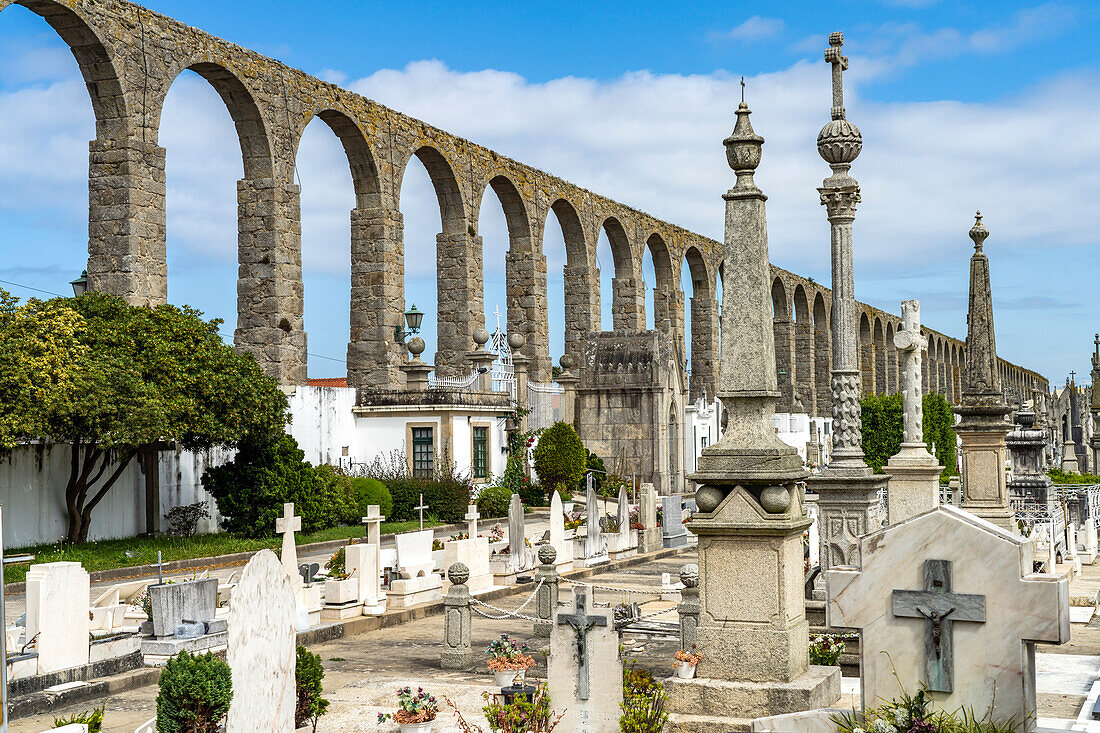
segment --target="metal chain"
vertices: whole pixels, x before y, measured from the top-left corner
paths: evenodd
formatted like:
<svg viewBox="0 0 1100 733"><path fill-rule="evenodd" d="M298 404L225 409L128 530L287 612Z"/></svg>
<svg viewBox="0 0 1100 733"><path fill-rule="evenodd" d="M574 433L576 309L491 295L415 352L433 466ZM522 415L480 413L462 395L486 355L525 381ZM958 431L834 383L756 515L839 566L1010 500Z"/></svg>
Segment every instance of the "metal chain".
<svg viewBox="0 0 1100 733"><path fill-rule="evenodd" d="M571 580L563 577L559 581L571 584L584 586L589 588L619 593L638 595L646 595L661 596L663 591L650 591L594 584Z"/></svg>
<svg viewBox="0 0 1100 733"><path fill-rule="evenodd" d="M526 620L536 621L539 620L519 613L535 598L538 591L544 583L544 579L540 579L527 600L512 612L492 605L482 601L474 597L470 597L471 605L476 604L483 606L503 614L505 614L499 617L493 617L475 608L472 609L483 617L495 620L501 620L511 617L520 618Z"/></svg>

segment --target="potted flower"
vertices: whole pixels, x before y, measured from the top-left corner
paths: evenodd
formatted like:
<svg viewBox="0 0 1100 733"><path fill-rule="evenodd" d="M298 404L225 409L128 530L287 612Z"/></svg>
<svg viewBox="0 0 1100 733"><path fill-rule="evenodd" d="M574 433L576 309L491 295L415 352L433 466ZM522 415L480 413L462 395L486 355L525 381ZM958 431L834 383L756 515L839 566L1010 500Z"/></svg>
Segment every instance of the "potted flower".
<svg viewBox="0 0 1100 733"><path fill-rule="evenodd" d="M345 548L340 548L324 565L329 574L329 578L325 583L325 601L329 604L343 604L358 601L359 580L350 578L346 570L345 559Z"/></svg>
<svg viewBox="0 0 1100 733"><path fill-rule="evenodd" d="M528 668L534 664L534 659L527 654L528 646L525 642L520 642L509 638L507 634L502 633L499 639L495 640L486 648L486 652L489 657L487 664L494 677L495 686L502 688L511 685L517 678L521 679Z"/></svg>
<svg viewBox="0 0 1100 733"><path fill-rule="evenodd" d="M844 640L838 636L814 634L810 636L809 653L810 665L839 666L839 660L846 648Z"/></svg>
<svg viewBox="0 0 1100 733"><path fill-rule="evenodd" d="M692 645L692 652L680 650L675 653L675 669L678 677L684 679L694 678L696 666L701 659L701 654L695 653L695 645Z"/></svg>
<svg viewBox="0 0 1100 733"><path fill-rule="evenodd" d="M438 705L435 698L420 688L414 693L408 685L398 691L398 709L392 713L378 713L378 724L391 719L398 724L401 733L427 733L431 730L432 724L438 713Z"/></svg>

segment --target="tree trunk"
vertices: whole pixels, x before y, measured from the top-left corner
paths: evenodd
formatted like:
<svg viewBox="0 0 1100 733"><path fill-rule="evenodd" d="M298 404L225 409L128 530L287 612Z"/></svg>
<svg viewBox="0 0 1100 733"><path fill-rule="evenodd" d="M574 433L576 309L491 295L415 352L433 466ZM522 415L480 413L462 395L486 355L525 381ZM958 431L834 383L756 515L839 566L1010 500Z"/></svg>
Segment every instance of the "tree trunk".
<svg viewBox="0 0 1100 733"><path fill-rule="evenodd" d="M115 452L100 448L92 444L85 444L79 441L74 441L72 448L69 479L66 489L66 502L68 517L67 541L74 543L87 541L90 525L91 513L118 479L139 449L120 449L118 455L118 464L98 488L95 494L88 498L89 490L96 486L111 463ZM80 456L82 448L84 455Z"/></svg>

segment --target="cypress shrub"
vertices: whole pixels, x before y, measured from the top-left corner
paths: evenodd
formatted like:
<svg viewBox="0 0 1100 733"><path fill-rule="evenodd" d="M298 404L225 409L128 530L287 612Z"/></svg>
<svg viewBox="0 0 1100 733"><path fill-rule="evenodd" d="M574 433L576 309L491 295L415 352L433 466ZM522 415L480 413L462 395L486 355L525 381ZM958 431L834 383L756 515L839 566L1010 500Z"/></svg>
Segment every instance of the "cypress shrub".
<svg viewBox="0 0 1100 733"><path fill-rule="evenodd" d="M534 466L542 488L548 493L561 488L564 493L570 493L578 488L584 474L587 460L587 452L572 426L564 422L557 422L542 433L534 453Z"/></svg>
<svg viewBox="0 0 1100 733"><path fill-rule="evenodd" d="M320 656L310 652L303 646L297 646L295 678L296 690L295 727L301 728L311 723L314 732L316 731L318 718L326 712L329 702L322 697L324 672Z"/></svg>
<svg viewBox="0 0 1100 733"><path fill-rule="evenodd" d="M201 656L182 651L176 657L169 659L160 677L157 701L157 733L215 733L228 711L232 695L231 671L227 663L210 653Z"/></svg>

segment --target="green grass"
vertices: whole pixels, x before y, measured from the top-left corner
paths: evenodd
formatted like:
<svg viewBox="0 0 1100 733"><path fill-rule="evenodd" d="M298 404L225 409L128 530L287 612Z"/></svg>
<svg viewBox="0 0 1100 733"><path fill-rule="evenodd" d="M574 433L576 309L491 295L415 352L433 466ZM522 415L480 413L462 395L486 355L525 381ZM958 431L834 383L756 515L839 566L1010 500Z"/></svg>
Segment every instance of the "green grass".
<svg viewBox="0 0 1100 733"><path fill-rule="evenodd" d="M281 545L281 537L250 539L223 533L193 536L189 538L173 537L140 537L75 544L56 543L5 549L6 555L35 554L35 563L63 561L79 561L88 572L156 563L158 549L165 562L222 555L264 549L278 549ZM311 533L300 533L295 536L297 545L365 536L362 526L329 528ZM25 578L28 564L4 566L4 583L22 582ZM419 528L419 521L383 523L380 530L383 534L405 532ZM425 521L425 527L440 526L441 523Z"/></svg>

